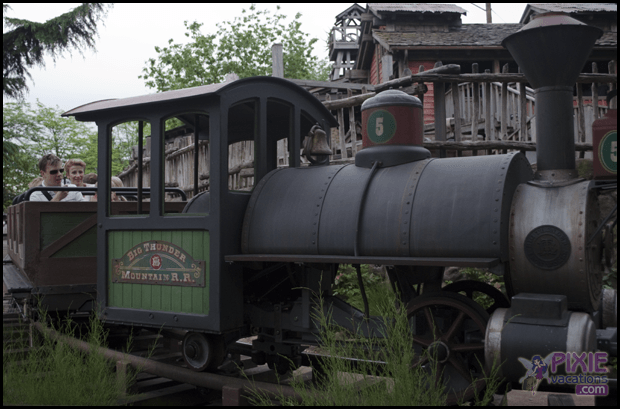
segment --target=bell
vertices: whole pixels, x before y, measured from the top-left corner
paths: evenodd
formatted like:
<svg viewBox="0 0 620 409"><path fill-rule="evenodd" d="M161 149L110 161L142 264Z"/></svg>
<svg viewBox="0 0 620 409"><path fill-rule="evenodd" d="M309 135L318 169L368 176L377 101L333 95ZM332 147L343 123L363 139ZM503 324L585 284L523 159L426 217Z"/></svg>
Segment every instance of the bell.
<svg viewBox="0 0 620 409"><path fill-rule="evenodd" d="M307 156L328 155L332 155L332 151L328 144L326 134L318 125L314 125L309 134L310 139L304 151L303 155Z"/></svg>

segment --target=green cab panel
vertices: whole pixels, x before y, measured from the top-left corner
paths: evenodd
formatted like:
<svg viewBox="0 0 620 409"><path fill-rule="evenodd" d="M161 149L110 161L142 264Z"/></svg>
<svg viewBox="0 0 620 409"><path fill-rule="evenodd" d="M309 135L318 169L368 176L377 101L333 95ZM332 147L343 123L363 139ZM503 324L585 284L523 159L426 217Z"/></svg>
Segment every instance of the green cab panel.
<svg viewBox="0 0 620 409"><path fill-rule="evenodd" d="M208 315L210 282L209 265L209 248L210 240L208 231L184 231L167 230L163 231L112 231L108 233L108 306L122 308Z"/></svg>

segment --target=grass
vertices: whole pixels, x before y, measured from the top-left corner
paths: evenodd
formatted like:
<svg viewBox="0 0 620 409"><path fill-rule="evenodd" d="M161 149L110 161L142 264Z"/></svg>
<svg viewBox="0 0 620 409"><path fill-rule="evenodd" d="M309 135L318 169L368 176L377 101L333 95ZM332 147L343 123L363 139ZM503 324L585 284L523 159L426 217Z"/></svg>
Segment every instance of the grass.
<svg viewBox="0 0 620 409"><path fill-rule="evenodd" d="M365 288L371 315L379 315L380 308L386 298L392 296L392 291L390 285L380 274L374 273L368 265L361 265L362 278ZM359 310L364 311L363 301L357 278L355 269L350 265L341 265L338 272L333 288L333 295L338 296Z"/></svg>
<svg viewBox="0 0 620 409"><path fill-rule="evenodd" d="M356 356L363 360L354 366L352 361L340 359L323 359L321 366L313 368L314 384L310 389L300 377L293 378L291 385L302 398L301 404L294 400L282 396L277 400L283 405L319 406L346 405L382 406L403 405L445 405L447 397L442 387L435 382L438 367L432 363L424 368L420 366L412 367L411 363L419 358L414 349L411 337L411 328L404 308L397 308L396 296L390 291L389 284L382 282L367 289L371 311L386 318L386 326L383 338L368 339L348 333L333 323L328 314L324 314L318 307L312 319L321 326L319 350L326 355L337 357L349 357ZM470 404L486 406L490 403L496 390L501 382L496 375L499 367L495 366L486 379L487 386L479 396L475 396ZM272 405L272 401L258 391L254 391L249 399L253 405ZM376 361L386 362L381 366L377 365ZM348 300L356 303L355 296Z"/></svg>
<svg viewBox="0 0 620 409"><path fill-rule="evenodd" d="M56 342L46 335L42 335L36 338L36 344L27 355L11 353L6 344L3 347L3 405L117 405L117 400L124 396L127 385L133 382L132 376L123 380L114 373L114 364L107 360L101 353L95 352L97 347L103 347L106 334L102 324L93 314L90 320L90 326L85 338L92 348L92 352L88 354L72 348L63 342ZM68 319L58 325L57 331L69 336L75 336L76 324ZM28 345L17 345L13 348L23 348Z"/></svg>

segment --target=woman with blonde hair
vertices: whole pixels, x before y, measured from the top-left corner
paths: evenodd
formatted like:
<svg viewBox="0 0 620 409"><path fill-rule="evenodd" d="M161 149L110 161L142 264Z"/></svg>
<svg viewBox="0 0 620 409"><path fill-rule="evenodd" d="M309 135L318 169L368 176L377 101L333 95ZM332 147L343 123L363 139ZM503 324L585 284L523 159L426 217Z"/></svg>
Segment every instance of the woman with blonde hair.
<svg viewBox="0 0 620 409"><path fill-rule="evenodd" d="M111 181L111 187L124 187L123 183L121 179L115 176L112 176ZM113 191L112 193L112 201L127 201L127 199L123 196L119 195L117 196Z"/></svg>
<svg viewBox="0 0 620 409"><path fill-rule="evenodd" d="M65 168L67 176L70 180L70 183L75 185L78 187L88 187L83 181L86 166L85 162L79 159L69 159L65 164Z"/></svg>

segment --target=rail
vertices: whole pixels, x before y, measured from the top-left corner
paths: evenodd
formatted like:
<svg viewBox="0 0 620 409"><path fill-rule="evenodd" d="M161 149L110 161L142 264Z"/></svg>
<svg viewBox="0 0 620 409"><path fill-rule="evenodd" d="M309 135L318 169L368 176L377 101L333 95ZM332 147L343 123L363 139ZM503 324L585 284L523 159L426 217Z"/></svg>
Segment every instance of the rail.
<svg viewBox="0 0 620 409"><path fill-rule="evenodd" d="M78 191L88 195L93 195L97 193L97 187L78 187L56 186L38 186L30 189L23 195L23 200L28 201L33 193L37 191ZM131 195L137 195L137 187L111 187L111 191ZM166 187L165 190L168 193L177 193L181 196L182 200L186 201L187 197L186 193L180 189L172 187ZM150 188L142 188L142 194L146 195L150 195Z"/></svg>

